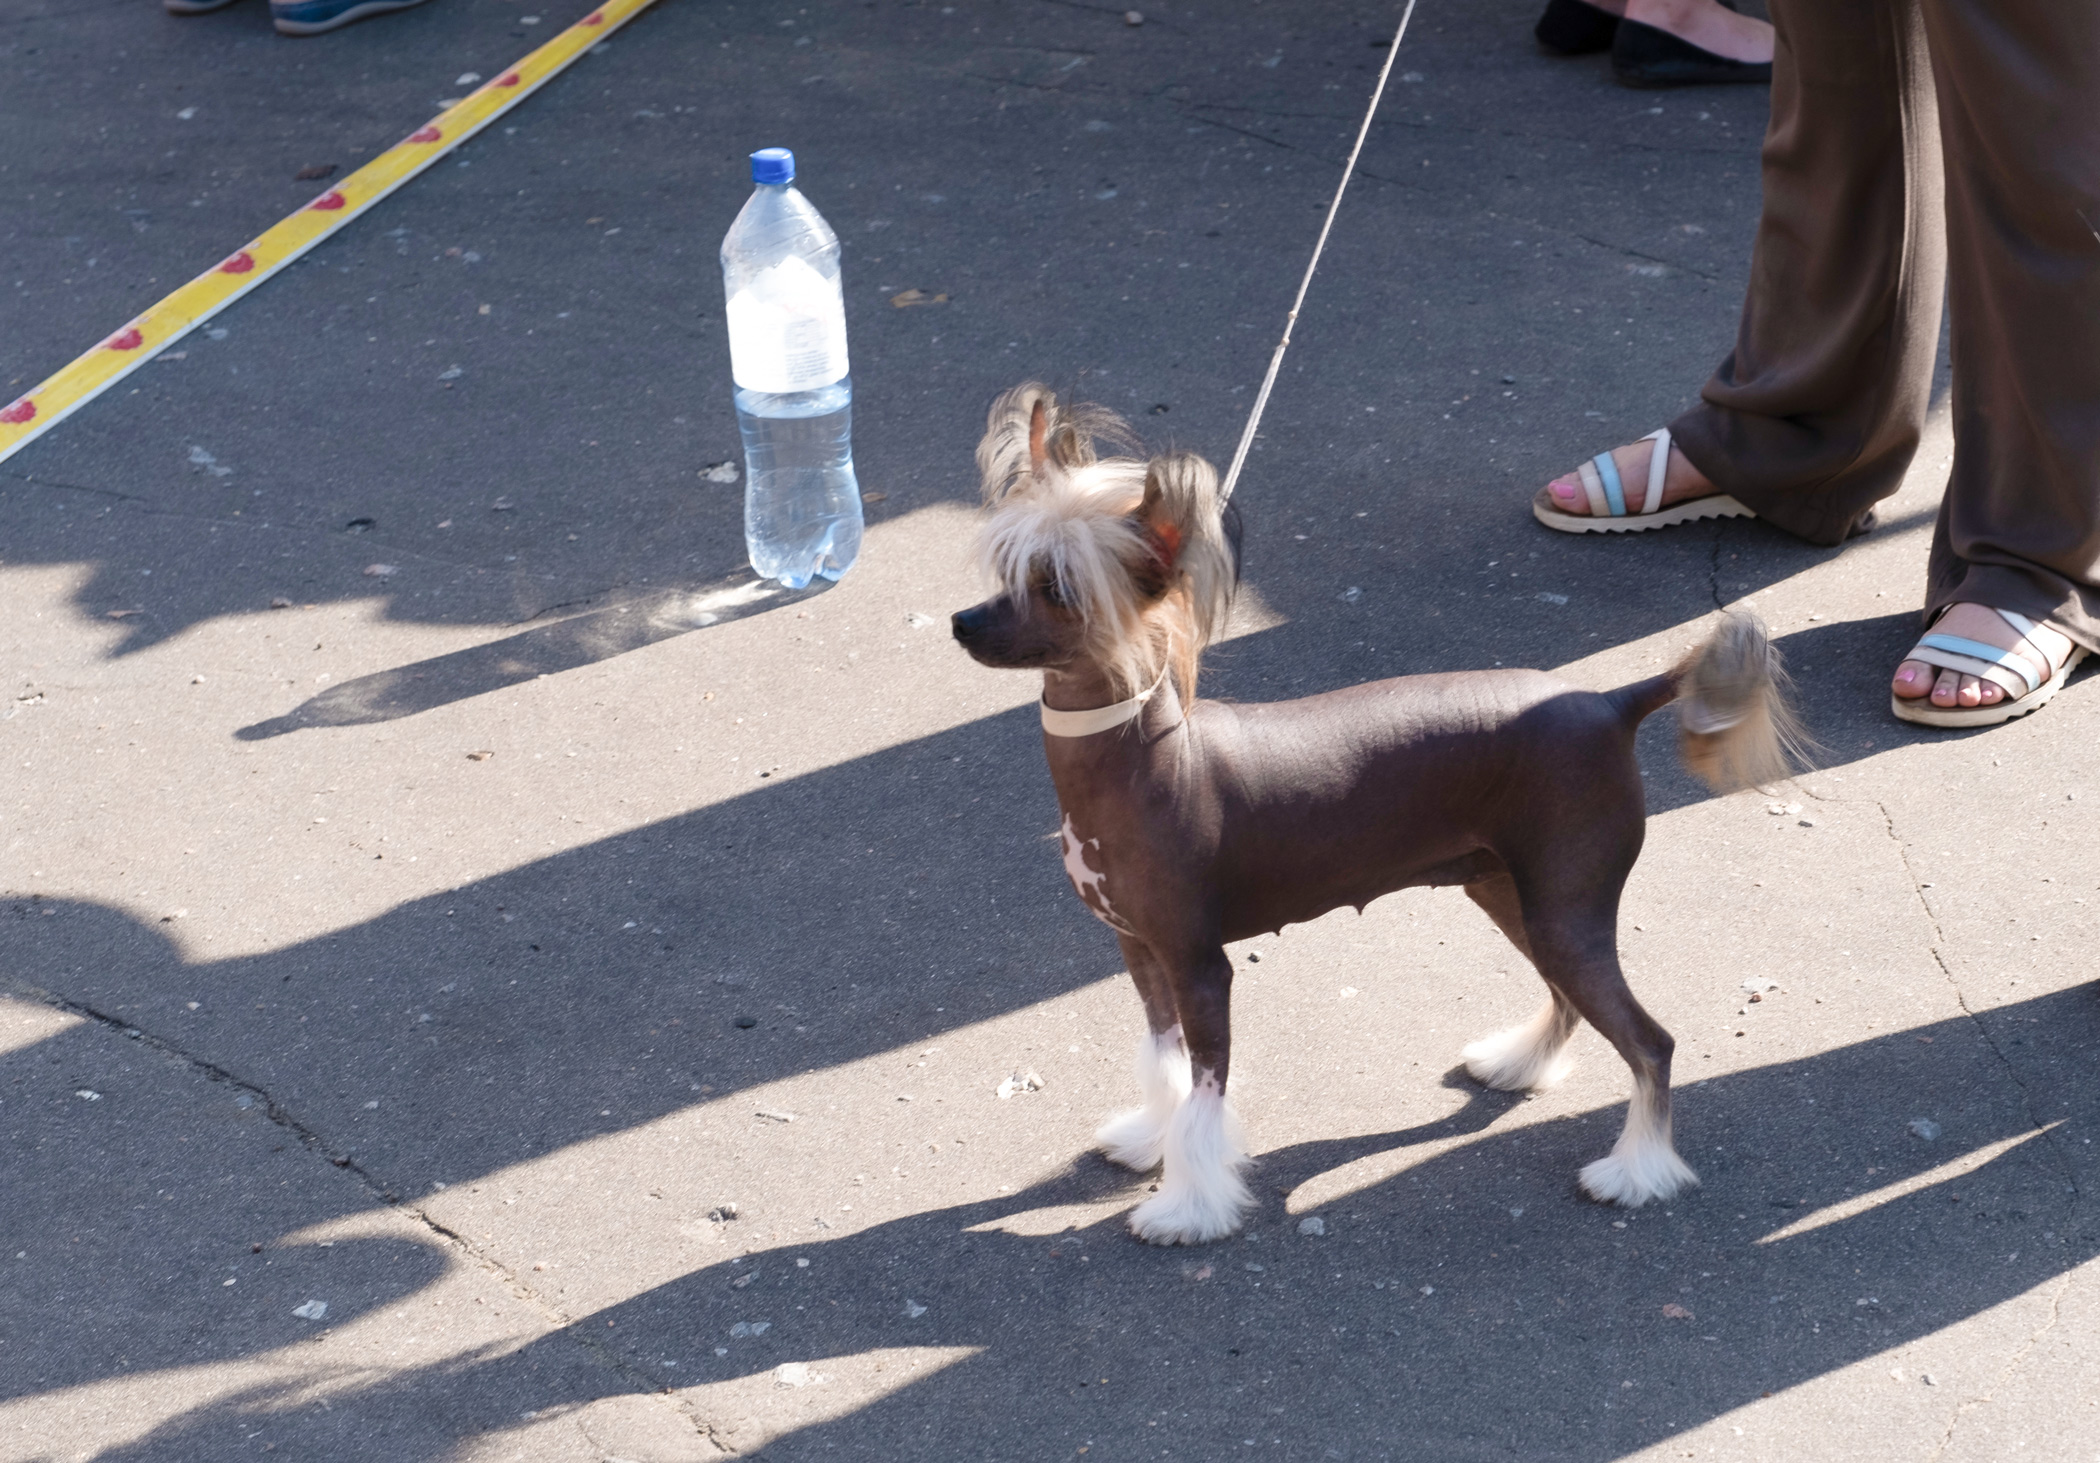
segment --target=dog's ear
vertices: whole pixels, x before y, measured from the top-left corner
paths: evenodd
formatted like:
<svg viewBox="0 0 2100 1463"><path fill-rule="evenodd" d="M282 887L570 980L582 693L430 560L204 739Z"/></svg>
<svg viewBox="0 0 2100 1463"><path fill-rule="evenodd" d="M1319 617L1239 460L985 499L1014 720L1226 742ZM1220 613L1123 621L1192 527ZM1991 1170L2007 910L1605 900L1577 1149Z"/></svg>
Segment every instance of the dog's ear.
<svg viewBox="0 0 2100 1463"><path fill-rule="evenodd" d="M1068 472L1090 466L1098 460L1094 440L1097 433L1111 440L1128 434L1114 415L1098 407L1063 403L1047 392L1033 403L1030 425L1030 457L1032 470L1040 474L1046 463Z"/></svg>
<svg viewBox="0 0 2100 1463"><path fill-rule="evenodd" d="M1042 480L1047 468L1071 472L1096 463L1095 438L1120 443L1128 440L1128 431L1116 416L1098 407L1065 404L1047 387L1031 381L1011 389L992 404L977 455L985 501L994 506L1029 482Z"/></svg>
<svg viewBox="0 0 2100 1463"><path fill-rule="evenodd" d="M1171 453L1148 462L1143 498L1130 517L1146 553L1132 575L1141 591L1154 602L1170 597L1186 608L1188 633L1180 650L1179 682L1184 698L1194 695L1195 657L1225 624L1238 579L1237 519L1220 499L1218 473L1208 461L1192 453Z"/></svg>
<svg viewBox="0 0 2100 1463"><path fill-rule="evenodd" d="M1185 557L1192 542L1205 542L1218 536L1217 472L1208 461L1192 453L1173 453L1153 458L1148 464L1142 501L1133 516L1150 554L1149 570L1158 580L1158 593L1186 568Z"/></svg>
<svg viewBox="0 0 2100 1463"><path fill-rule="evenodd" d="M1046 386L1028 381L1002 394L989 409L985 432L976 453L985 503L997 504L1028 481L1040 467L1048 429L1056 411L1056 399Z"/></svg>

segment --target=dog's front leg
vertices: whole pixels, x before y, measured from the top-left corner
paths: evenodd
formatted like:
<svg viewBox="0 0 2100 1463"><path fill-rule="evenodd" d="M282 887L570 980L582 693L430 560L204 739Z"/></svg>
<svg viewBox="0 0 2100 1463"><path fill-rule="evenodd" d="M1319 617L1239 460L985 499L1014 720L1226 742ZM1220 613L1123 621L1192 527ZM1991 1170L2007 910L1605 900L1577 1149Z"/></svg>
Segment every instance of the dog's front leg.
<svg viewBox="0 0 2100 1463"><path fill-rule="evenodd" d="M1236 1232L1254 1199L1239 1173L1248 1161L1239 1123L1225 1100L1230 1054L1229 1004L1232 968L1222 948L1214 946L1185 963L1168 956L1161 959L1187 1048L1192 1084L1189 1096L1178 1105L1167 1127L1163 1149L1164 1166L1157 1193L1133 1210L1129 1222L1134 1233L1153 1244L1202 1243Z"/></svg>
<svg viewBox="0 0 2100 1463"><path fill-rule="evenodd" d="M1096 1140L1105 1155L1113 1161L1143 1173L1161 1164L1169 1124L1191 1088L1190 1067L1171 986L1163 966L1144 943L1130 936L1118 936L1145 1012L1148 1030L1139 1039L1136 1064L1142 1105L1114 1116L1097 1131Z"/></svg>

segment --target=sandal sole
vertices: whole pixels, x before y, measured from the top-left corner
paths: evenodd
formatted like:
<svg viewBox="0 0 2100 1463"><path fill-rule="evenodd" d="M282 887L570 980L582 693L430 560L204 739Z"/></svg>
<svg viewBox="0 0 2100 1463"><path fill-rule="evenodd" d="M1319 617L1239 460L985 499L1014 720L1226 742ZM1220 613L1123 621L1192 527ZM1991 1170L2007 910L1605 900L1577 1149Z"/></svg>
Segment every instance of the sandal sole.
<svg viewBox="0 0 2100 1463"><path fill-rule="evenodd" d="M1891 711L1899 720L1942 729L1973 728L1995 726L2035 711L2055 697L2088 652L2082 647L2075 646L2064 662L2048 682L2027 695L1987 707L1959 708L1941 708L1931 705L1929 697L1905 699L1891 692Z"/></svg>
<svg viewBox="0 0 2100 1463"><path fill-rule="evenodd" d="M1542 488L1533 500L1534 517L1546 527L1565 533L1638 533L1710 518L1756 518L1755 512L1728 494L1714 494L1681 502L1653 513L1601 518L1565 513L1552 506L1549 491Z"/></svg>

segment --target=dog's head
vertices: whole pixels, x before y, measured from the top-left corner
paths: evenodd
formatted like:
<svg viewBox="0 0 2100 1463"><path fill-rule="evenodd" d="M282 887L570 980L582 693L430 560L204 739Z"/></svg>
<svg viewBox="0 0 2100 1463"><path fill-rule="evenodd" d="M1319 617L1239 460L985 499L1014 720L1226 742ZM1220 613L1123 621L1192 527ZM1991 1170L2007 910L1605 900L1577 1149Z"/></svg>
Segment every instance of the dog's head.
<svg viewBox="0 0 2100 1463"><path fill-rule="evenodd" d="M1217 472L1194 454L1098 457L1096 441L1136 446L1126 423L1102 407L1062 405L1048 388L1029 382L1005 394L993 405L977 456L988 515L978 543L980 559L1002 589L996 597L952 617L956 639L981 663L997 667L1061 670L1090 662L1105 672L1120 697L1136 693L1171 665L1184 700L1193 698L1198 656L1225 619L1238 578L1238 523L1229 505L1219 501Z"/></svg>

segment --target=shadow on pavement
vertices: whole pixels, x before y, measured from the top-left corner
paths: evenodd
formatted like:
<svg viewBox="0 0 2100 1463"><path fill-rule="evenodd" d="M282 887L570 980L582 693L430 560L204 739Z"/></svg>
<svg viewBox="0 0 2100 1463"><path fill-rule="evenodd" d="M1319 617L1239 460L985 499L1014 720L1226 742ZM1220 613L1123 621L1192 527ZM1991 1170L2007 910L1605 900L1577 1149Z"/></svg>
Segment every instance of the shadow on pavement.
<svg viewBox="0 0 2100 1463"><path fill-rule="evenodd" d="M1297 1457L1621 1457L1767 1396L1920 1339L2024 1295L2100 1253L2100 1232L2078 1195L2081 1161L1987 1074L1999 1043L2032 1043L2031 1058L2061 1072L2089 1062L2100 1041L2100 1000L2086 987L1681 1087L1679 1142L1705 1181L1665 1212L1607 1210L1574 1196L1572 1174L1616 1135L1618 1107L1514 1129L1498 1125L1522 1100L1478 1093L1440 1123L1296 1145L1264 1154L1254 1175L1262 1205L1245 1238L1191 1250L1151 1250L1124 1235L1118 1218L1031 1235L1006 1226L1031 1210L1140 1197L1144 1181L1088 1155L1023 1193L911 1215L836 1238L811 1237L696 1270L506 1355L467 1356L335 1394L333 1410L265 1408L255 1395L198 1410L103 1458L226 1455L266 1415L278 1448L380 1434L407 1396L458 1424L457 1450L501 1427L500 1400L539 1389L541 1415L633 1390L611 1369L581 1377L559 1360L565 1340L616 1350L630 1369L697 1392L691 1406L746 1457L994 1456L1223 1457L1254 1440ZM961 1348L972 1353L860 1409L796 1425L765 1374L794 1361L819 1378L884 1348ZM1461 1134L1473 1141L1423 1158L1322 1207L1325 1235L1301 1235L1284 1195L1319 1174ZM171 1335L133 1347L133 1371L196 1359L194 1347ZM2073 1092L2062 1117L2089 1120L2100 1099ZM1971 1380L1948 1372L1937 1400L1953 1406ZM1496 1377L1497 1406L1473 1406L1482 1375ZM1944 1125L1932 1142L1906 1128L1920 1114ZM769 1320L759 1339L733 1337L736 1322ZM744 1380L759 1389L710 1394L703 1384ZM1070 1435L1047 1435L1024 1419L1049 1415ZM393 1296L411 1292L418 1276L393 1273Z"/></svg>
<svg viewBox="0 0 2100 1463"><path fill-rule="evenodd" d="M1121 968L1083 908L1059 895L1054 811L1032 709L1021 709L822 770L396 907L369 923L259 955L187 967L152 928L100 907L16 900L9 973L235 1073L319 1131L374 1134L345 1144L351 1157L414 1193L643 1121L693 1102L699 1085L728 1092L903 1044L1089 984ZM414 1116L380 1125L361 1121L361 1104L374 1096ZM565 1054L563 1061L519 1061L521 1053Z"/></svg>
<svg viewBox="0 0 2100 1463"><path fill-rule="evenodd" d="M395 720L534 679L593 664L696 630L739 619L821 594L832 582L820 579L799 594L745 572L711 588L660 591L623 604L566 618L500 640L334 685L283 716L242 727L234 734L242 740L261 740L308 728L359 725Z"/></svg>
<svg viewBox="0 0 2100 1463"><path fill-rule="evenodd" d="M637 1374L684 1388L898 1345L984 1349L840 1419L720 1418L739 1450L781 1431L768 1456L895 1456L898 1446L1037 1456L1055 1440L1005 1434L1046 1388L1069 1394L1057 1417L1104 1456L1217 1455L1254 1435L1310 1456L1537 1454L1546 1434L1562 1457L1604 1460L2004 1303L2100 1252L2067 1147L2046 1136L1998 1068L2008 1052L2047 1071L2077 1070L2100 1044L2100 1003L2084 988L1679 1088L1679 1141L1706 1184L1662 1214L1615 1215L1576 1198L1571 1177L1617 1135L1617 1107L1511 1130L1512 1098L1471 1092L1458 1113L1407 1131L1337 1138L1265 1154L1253 1237L1186 1253L1145 1249L1107 1220L1047 1239L1003 1230L1012 1215L1139 1194L1141 1181L1087 1156L1019 1195L927 1212L698 1269L568 1328L572 1340L622 1356L624 1368L581 1367L548 1336L514 1353L464 1356L334 1393L326 1418L265 1391L202 1407L114 1456L223 1452L266 1410L277 1441L381 1436L400 1396L459 1445L507 1425L520 1388L558 1409L633 1391ZM1034 717L1023 707L401 906L361 926L261 955L187 967L151 928L103 907L17 900L8 913L11 972L262 1090L357 1171L413 1196L653 1121L702 1100L931 1038L1116 975L1115 953L1058 886ZM111 1251L97 1284L130 1288L150 1319L40 1368L11 1371L15 1395L268 1351L297 1337L281 1306L251 1327L220 1324L156 1264L139 1167L110 1154L11 1202L11 1232L92 1234ZM351 1318L426 1287L441 1260L435 1247L379 1242L337 1260L331 1303ZM370 1206L370 1189L329 1189L290 1133L271 1238ZM1361 1160L1390 1170L1412 1145L1470 1138L1325 1206L1326 1237L1299 1236L1283 1199L1306 1181ZM64 1033L0 1057L8 1087L72 1084L87 1050ZM1484 1371L1507 1390L1503 1434L1465 1401ZM30 1331L73 1314L66 1294L17 1298ZM1254 639L1241 670L1292 659L1289 627ZM2100 1117L2100 1097L2069 1091L2049 1119ZM1812 656L1874 630L1831 626ZM1919 1115L1946 1129L1930 1144L1905 1129ZM759 1340L732 1340L736 1321L771 1321ZM1540 1364L1513 1377L1507 1359L1530 1348ZM795 1305L826 1311L805 1333ZM298 1243L277 1250L296 1280Z"/></svg>

